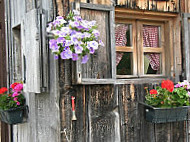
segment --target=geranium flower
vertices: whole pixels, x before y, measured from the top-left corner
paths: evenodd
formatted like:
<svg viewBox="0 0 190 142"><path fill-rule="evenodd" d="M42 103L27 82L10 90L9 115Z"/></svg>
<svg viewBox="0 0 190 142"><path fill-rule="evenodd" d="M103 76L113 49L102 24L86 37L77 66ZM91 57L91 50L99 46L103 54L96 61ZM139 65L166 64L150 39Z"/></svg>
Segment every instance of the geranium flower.
<svg viewBox="0 0 190 142"><path fill-rule="evenodd" d="M161 86L164 90L164 88L170 92L172 92L174 88L174 83L170 80L163 80L161 84Z"/></svg>
<svg viewBox="0 0 190 142"><path fill-rule="evenodd" d="M9 90L5 87L1 87L3 88L0 88L0 94L2 94L8 91Z"/></svg>
<svg viewBox="0 0 190 142"><path fill-rule="evenodd" d="M151 91L150 89L150 94L157 94L157 90L153 89Z"/></svg>

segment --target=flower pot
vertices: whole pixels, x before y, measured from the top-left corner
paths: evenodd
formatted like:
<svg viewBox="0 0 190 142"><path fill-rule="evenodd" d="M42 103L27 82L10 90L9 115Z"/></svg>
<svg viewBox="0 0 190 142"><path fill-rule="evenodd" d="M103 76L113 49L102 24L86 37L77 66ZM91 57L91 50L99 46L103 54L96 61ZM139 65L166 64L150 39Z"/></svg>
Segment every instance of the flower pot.
<svg viewBox="0 0 190 142"><path fill-rule="evenodd" d="M143 103L140 103L144 105L145 109L145 119L150 122L155 123L164 123L171 122L182 121L187 120L187 118L188 110L189 106L178 107L174 108L156 108Z"/></svg>
<svg viewBox="0 0 190 142"><path fill-rule="evenodd" d="M21 106L19 107L6 110L0 110L0 117L1 121L2 121L9 124L16 124L21 123L23 122L23 118L25 113L28 108L28 106L24 105L26 106Z"/></svg>

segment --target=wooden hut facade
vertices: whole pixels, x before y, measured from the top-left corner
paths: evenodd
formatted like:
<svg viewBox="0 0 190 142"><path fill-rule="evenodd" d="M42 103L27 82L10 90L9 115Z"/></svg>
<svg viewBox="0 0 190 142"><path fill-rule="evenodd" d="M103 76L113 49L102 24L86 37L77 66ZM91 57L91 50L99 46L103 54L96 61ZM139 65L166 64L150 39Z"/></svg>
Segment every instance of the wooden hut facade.
<svg viewBox="0 0 190 142"><path fill-rule="evenodd" d="M7 85L7 86L16 81L23 81L24 85L24 91L26 98L26 102L29 107L29 115L26 123L15 125L6 125L1 122L1 142L9 142L7 141L15 142L184 142L189 140L189 128L188 121L184 121L158 124L147 122L145 119L144 107L138 102L144 102L145 96L145 92L144 87L152 88L159 84L163 79L170 79L176 82L187 79L190 82L190 50L189 43L190 39L189 34L190 2L187 0L24 0L0 0L0 8L3 7L4 14L0 13L0 87ZM76 62L69 60L54 60L54 55L50 52L48 42L50 38L46 32L46 26L50 22L58 15L65 16L71 9L78 9L84 19L97 21L100 34L105 46L100 48L89 60L88 64L82 65L80 61ZM118 26L125 26L127 37L127 43L119 45L115 36ZM154 30L154 36L157 36L157 41L153 41L156 46L149 43L144 43L146 30L151 28ZM76 111L76 116L77 120L72 120L72 113L71 96L75 97ZM155 55L157 63L153 63L148 57ZM123 61L122 58L128 58Z"/></svg>

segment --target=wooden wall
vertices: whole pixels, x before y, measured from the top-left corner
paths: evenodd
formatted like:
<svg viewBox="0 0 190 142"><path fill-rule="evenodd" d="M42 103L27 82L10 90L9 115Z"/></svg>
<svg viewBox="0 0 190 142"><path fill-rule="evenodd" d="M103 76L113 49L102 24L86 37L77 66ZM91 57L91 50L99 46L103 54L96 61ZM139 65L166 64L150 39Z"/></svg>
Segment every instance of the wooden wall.
<svg viewBox="0 0 190 142"><path fill-rule="evenodd" d="M148 85L151 89L158 81L148 84L139 84L129 83L93 85L72 85L72 61L58 61L54 60L52 53L48 54L49 68L49 91L45 93L40 93L38 94L26 92L25 93L29 107L29 117L27 123L21 124L13 127L13 135L12 139L16 142L69 142L114 142L118 141L125 142L164 142L162 141L172 142L176 140L179 142L183 142L185 139L185 127L184 122L180 122L163 124L153 124L145 121L143 107L137 102L144 101L144 87ZM69 10L69 0L47 0L25 0L27 1L17 0L12 1L10 0L5 2L6 8L6 21L7 19L6 28L7 30L6 43L8 51L7 63L9 75L8 84L21 79L22 75L21 68L15 60L19 61L22 56L15 54L15 48L18 47L15 36L11 30L19 27L26 13L36 8L44 8L47 20L51 22L56 14L65 15ZM71 100L71 96L76 96L76 111L77 121L72 121ZM102 1L98 0L94 0L90 2L101 4L106 4L110 5L110 1L106 0ZM178 37L178 45L180 41ZM20 48L22 48L22 44L20 44ZM20 36L21 40L22 42L22 36Z"/></svg>
<svg viewBox="0 0 190 142"><path fill-rule="evenodd" d="M49 55L47 55L48 59L48 65L50 71L48 80L52 80L49 83L49 88L48 92L36 94L31 92L25 92L24 94L26 97L26 102L29 107L29 115L26 123L12 126L12 137L11 141L18 142L60 142L60 131L59 100L58 76L57 72L57 66L58 62L54 60L54 58L52 54ZM55 3L51 0L17 0L11 1L13 0L5 0L6 19L7 23L6 24L6 39L7 53L8 57L7 58L8 80L8 85L16 81L23 81L23 55L22 55L25 42L27 42L24 38L22 34L23 28L22 24L25 18L26 14L30 12L31 10L38 9L39 11L43 9L47 21L45 22L51 21L56 13L54 12L56 7ZM30 25L25 25L26 27L30 28ZM42 28L46 27L47 23L45 23L45 27L43 26ZM32 38L28 40L37 40ZM46 37L44 36L46 43Z"/></svg>
<svg viewBox="0 0 190 142"><path fill-rule="evenodd" d="M61 60L59 63L60 89L61 101L61 128L63 132L61 134L61 138L62 142L72 141L73 142L114 142L118 141L125 142L172 142L176 141L183 142L186 140L185 129L185 122L180 122L161 124L154 124L146 121L143 106L139 104L140 101L144 101L145 92L144 87L153 88L157 83L161 82L156 80L152 83L143 83L147 81L142 81L134 84L132 81L124 82L118 84L114 84L109 85L105 83L101 85L99 84L94 84L88 85L88 81L85 85L73 85L71 79L73 70L71 61L65 61ZM76 97L76 114L77 120L72 122L71 100L71 96ZM173 38L177 39L175 48L175 49L179 51L180 37L176 35L180 33L180 29L176 29L176 33ZM175 28L179 27L179 19L175 18L177 22L171 23L175 25ZM176 64L174 68L176 69L181 67L180 63ZM176 51L174 58L179 57ZM181 68L176 74L180 74ZM175 77L175 75L171 72L171 76ZM58 11L61 11L58 6ZM66 14L62 12L64 15Z"/></svg>

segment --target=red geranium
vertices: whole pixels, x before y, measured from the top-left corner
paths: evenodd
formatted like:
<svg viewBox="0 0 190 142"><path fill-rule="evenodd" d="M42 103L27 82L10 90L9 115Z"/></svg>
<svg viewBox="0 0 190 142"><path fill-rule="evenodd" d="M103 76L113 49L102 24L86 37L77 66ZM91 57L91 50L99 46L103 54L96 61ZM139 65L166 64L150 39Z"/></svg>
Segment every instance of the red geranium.
<svg viewBox="0 0 190 142"><path fill-rule="evenodd" d="M16 85L17 86L19 83L16 82L12 84L11 83L10 88L14 89Z"/></svg>
<svg viewBox="0 0 190 142"><path fill-rule="evenodd" d="M5 87L1 87L3 88L0 88L0 94L2 94L8 91L9 90Z"/></svg>
<svg viewBox="0 0 190 142"><path fill-rule="evenodd" d="M173 92L174 88L174 83L170 80L163 80L161 84L161 86L164 90L164 88L168 90L169 92Z"/></svg>
<svg viewBox="0 0 190 142"><path fill-rule="evenodd" d="M150 89L150 94L157 94L157 90L153 89L151 91Z"/></svg>

